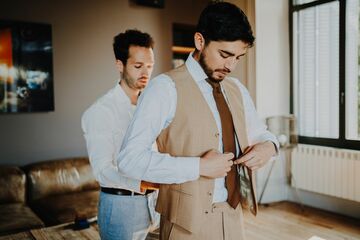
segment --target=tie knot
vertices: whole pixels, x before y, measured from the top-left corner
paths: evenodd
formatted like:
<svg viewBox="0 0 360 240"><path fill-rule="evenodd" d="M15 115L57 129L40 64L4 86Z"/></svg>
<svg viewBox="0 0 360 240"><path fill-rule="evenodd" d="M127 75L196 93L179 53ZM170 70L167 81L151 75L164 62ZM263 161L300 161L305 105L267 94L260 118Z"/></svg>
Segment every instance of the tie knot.
<svg viewBox="0 0 360 240"><path fill-rule="evenodd" d="M216 81L208 78L206 80L212 87L214 92L221 93L220 81Z"/></svg>

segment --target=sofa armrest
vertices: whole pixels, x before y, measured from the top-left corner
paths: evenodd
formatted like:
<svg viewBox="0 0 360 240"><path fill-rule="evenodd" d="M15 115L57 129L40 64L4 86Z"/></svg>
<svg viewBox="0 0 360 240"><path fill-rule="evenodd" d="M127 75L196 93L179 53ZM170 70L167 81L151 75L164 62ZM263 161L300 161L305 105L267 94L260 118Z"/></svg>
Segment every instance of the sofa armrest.
<svg viewBox="0 0 360 240"><path fill-rule="evenodd" d="M11 166L0 166L0 204L13 203L24 203L25 201L25 190L26 178L24 173L19 167Z"/></svg>

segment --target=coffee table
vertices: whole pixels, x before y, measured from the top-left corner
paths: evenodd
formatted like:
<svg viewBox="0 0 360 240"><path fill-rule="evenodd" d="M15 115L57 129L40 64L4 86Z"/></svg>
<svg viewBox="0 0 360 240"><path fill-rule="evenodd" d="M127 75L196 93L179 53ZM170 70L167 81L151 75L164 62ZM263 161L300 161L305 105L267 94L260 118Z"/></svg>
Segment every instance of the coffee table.
<svg viewBox="0 0 360 240"><path fill-rule="evenodd" d="M96 240L100 239L97 223L92 223L89 228L81 230L74 230L74 223L65 223L67 224L58 225L50 227L35 229L30 230L25 232L18 233L0 237L0 240L11 240L15 239L20 240L18 239L25 240L43 240L47 239L58 240L63 239Z"/></svg>

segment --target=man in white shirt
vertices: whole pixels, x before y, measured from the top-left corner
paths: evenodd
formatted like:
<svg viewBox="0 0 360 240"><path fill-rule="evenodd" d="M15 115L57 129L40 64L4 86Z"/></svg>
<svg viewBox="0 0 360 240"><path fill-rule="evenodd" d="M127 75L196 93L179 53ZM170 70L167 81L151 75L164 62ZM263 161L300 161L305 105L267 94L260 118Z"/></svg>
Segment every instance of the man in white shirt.
<svg viewBox="0 0 360 240"><path fill-rule="evenodd" d="M157 195L156 186L119 173L117 169L116 159L126 131L134 112L139 94L147 85L153 70L154 63L153 40L149 34L134 30L128 30L114 37L113 48L116 60L116 66L119 72L120 78L114 87L87 109L82 118L82 126L91 165L95 176L101 187L98 212L98 222L101 239L144 240L152 223L156 223L154 216L154 204L150 200Z"/></svg>
<svg viewBox="0 0 360 240"><path fill-rule="evenodd" d="M277 152L278 142L258 117L254 105L246 88L237 79L226 77L236 66L240 59L254 43L251 27L246 16L239 8L232 4L224 2L211 4L202 11L194 37L195 51L189 55L185 65L154 78L139 99L139 104L124 139L121 151L117 158L119 172L138 179L161 182L157 210L161 215L161 239L180 239L184 240L197 239L217 240L222 239L245 239L243 225L242 204L256 214L257 206L252 172L263 166ZM205 163L215 159L219 166L210 171L202 166ZM151 151L151 145L156 139L159 152ZM224 170L223 160L232 163ZM183 184L186 177L192 180Z"/></svg>

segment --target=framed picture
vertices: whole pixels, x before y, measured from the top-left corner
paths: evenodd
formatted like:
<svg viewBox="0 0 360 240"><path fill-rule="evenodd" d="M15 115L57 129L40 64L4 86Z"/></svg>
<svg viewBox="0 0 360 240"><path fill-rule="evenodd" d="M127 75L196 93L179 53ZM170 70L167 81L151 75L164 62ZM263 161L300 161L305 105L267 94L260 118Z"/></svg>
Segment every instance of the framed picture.
<svg viewBox="0 0 360 240"><path fill-rule="evenodd" d="M51 25L45 24L23 22L0 20L0 113L38 112L54 111L53 71Z"/></svg>

